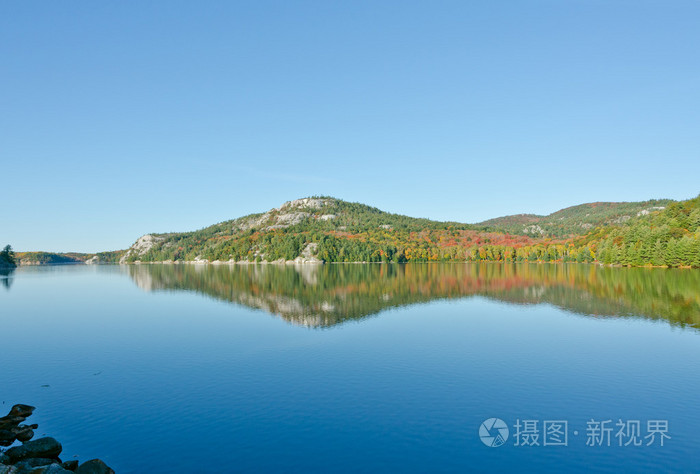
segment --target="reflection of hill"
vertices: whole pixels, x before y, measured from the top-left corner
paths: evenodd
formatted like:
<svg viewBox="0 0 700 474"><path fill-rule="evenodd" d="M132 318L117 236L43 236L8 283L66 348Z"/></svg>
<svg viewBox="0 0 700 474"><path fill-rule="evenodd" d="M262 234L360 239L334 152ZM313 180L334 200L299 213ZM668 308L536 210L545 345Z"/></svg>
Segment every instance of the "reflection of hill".
<svg viewBox="0 0 700 474"><path fill-rule="evenodd" d="M137 286L149 291L163 289L193 291L274 313L293 323L314 327L324 327L374 314L384 309L445 298L457 298L478 295L509 303L528 304L548 303L576 313L597 316L638 316L698 327L700 323L700 271L636 268L613 268L574 264L471 264L367 264L288 266L264 265L237 266L171 265L144 265L127 267Z"/></svg>

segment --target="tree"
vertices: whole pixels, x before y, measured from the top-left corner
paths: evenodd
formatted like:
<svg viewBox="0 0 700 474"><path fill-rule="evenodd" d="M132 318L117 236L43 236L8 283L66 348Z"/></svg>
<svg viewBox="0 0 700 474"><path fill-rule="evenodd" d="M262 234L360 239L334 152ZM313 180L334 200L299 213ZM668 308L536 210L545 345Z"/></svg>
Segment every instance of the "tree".
<svg viewBox="0 0 700 474"><path fill-rule="evenodd" d="M681 260L678 251L678 244L676 239L672 238L671 237L666 248L665 264L671 267L679 266Z"/></svg>
<svg viewBox="0 0 700 474"><path fill-rule="evenodd" d="M8 265L12 266L16 265L15 253L12 249L11 245L7 244L4 248L0 253L0 264L4 263Z"/></svg>
<svg viewBox="0 0 700 474"><path fill-rule="evenodd" d="M666 254L666 244L660 239L658 239L655 244L653 253L652 264L656 266L661 266L665 264Z"/></svg>
<svg viewBox="0 0 700 474"><path fill-rule="evenodd" d="M678 247L679 263L682 265L689 266L693 263L695 255L695 238L688 236L684 236L678 243Z"/></svg>

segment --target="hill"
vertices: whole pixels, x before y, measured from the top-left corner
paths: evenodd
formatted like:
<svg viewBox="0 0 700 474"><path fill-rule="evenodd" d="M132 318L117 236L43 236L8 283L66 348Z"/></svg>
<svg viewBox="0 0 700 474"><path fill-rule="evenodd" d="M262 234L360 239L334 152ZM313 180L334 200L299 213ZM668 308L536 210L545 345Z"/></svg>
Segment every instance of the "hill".
<svg viewBox="0 0 700 474"><path fill-rule="evenodd" d="M577 244L588 246L595 255L596 260L602 263L635 266L651 265L656 266L693 266L700 267L700 196L689 200L671 203L663 210L639 215L620 226L612 227L600 227L577 240Z"/></svg>
<svg viewBox="0 0 700 474"><path fill-rule="evenodd" d="M65 253L59 253L38 251L32 252L17 252L16 257L17 262L22 266L41 265L89 264L106 263L118 263L119 259L124 253L123 249L122 251L101 252L96 254L71 252Z"/></svg>
<svg viewBox="0 0 700 474"><path fill-rule="evenodd" d="M313 197L291 201L262 214L255 214L224 222L193 232L162 234L149 234L140 238L122 257L122 263L137 261L217 261L317 262L443 261L467 259L467 248L488 244L514 248L536 243L541 239L527 236L515 236L481 229L473 225L450 222L441 222L389 213L363 204L347 202L329 197Z"/></svg>
<svg viewBox="0 0 700 474"><path fill-rule="evenodd" d="M684 201L656 200L626 203L589 203L560 210L547 216L525 214L503 217L476 224L436 221L389 213L364 204L347 202L330 197L313 197L290 201L275 209L223 222L192 232L148 234L141 237L127 250L93 254L32 252L18 253L17 258L19 264L170 262L222 262L233 263L272 262L276 263L472 261L587 262L634 266L700 266L700 197Z"/></svg>
<svg viewBox="0 0 700 474"><path fill-rule="evenodd" d="M505 217L474 225L451 222L441 222L388 213L363 204L347 202L329 197L311 197L288 202L272 210L227 221L192 232L144 235L124 253L112 253L110 259L120 258L120 263L141 262L227 262L231 263L270 262L280 263L477 261L590 262L636 266L650 265L671 266L700 266L700 236L698 232L700 198L678 202L659 200L631 203L592 203L567 208L547 216L523 215ZM509 233L507 229L522 229L521 234ZM551 237L552 232L567 237ZM537 228L535 232L527 230L528 226Z"/></svg>
<svg viewBox="0 0 700 474"><path fill-rule="evenodd" d="M622 224L637 216L644 215L663 209L674 201L668 200L650 200L641 202L599 202L583 204L566 208L545 216L530 214L520 214L501 217L481 222L477 225L497 231L518 234L564 238L582 235L597 227L613 226Z"/></svg>
<svg viewBox="0 0 700 474"><path fill-rule="evenodd" d="M50 265L73 264L83 264L88 254L70 253L58 253L37 251L35 252L20 252L16 253L19 264L24 266L29 265Z"/></svg>

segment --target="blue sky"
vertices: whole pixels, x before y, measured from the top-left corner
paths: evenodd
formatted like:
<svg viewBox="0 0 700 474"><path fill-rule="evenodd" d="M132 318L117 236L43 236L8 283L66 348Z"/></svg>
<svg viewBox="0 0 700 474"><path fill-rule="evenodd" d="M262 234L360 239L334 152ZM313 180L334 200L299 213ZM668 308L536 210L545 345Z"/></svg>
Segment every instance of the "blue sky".
<svg viewBox="0 0 700 474"><path fill-rule="evenodd" d="M626 201L662 197L685 199L700 194L700 60L700 1L533 1L469 2L259 1L155 2L4 2L0 7L0 160L5 204L0 229L0 243L10 242L17 250L92 251L125 248L143 233L192 230L309 195L330 195L413 216L472 222L507 214L529 212L545 214L575 204L594 201Z"/></svg>

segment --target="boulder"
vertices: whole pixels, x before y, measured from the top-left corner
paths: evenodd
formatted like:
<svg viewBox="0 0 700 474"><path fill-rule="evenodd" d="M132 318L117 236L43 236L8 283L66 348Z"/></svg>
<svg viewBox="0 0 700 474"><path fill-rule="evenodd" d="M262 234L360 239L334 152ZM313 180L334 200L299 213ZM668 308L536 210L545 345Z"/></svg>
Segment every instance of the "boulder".
<svg viewBox="0 0 700 474"><path fill-rule="evenodd" d="M34 436L34 432L32 428L28 426L24 425L20 425L17 430L15 434L16 439L21 442L26 442L30 440Z"/></svg>
<svg viewBox="0 0 700 474"><path fill-rule="evenodd" d="M114 471L99 459L93 459L80 465L76 459L62 463L58 456L62 453L62 446L57 440L51 437L45 437L32 441L28 441L34 436L34 432L39 426L35 424L29 425L20 424L36 410L32 406L20 404L12 407L8 415L0 417L0 446L10 446L17 440L22 441L23 445L9 448L6 452L0 452L0 474L63 474L75 472L86 474L114 474Z"/></svg>
<svg viewBox="0 0 700 474"><path fill-rule="evenodd" d="M37 425L19 425L36 410L33 406L19 404L12 407L8 415L0 418L0 446L10 446L16 439L25 442L31 439L34 435L33 429L37 429Z"/></svg>
<svg viewBox="0 0 700 474"><path fill-rule="evenodd" d="M35 468L31 470L27 471L26 470L27 474L69 474L72 472L65 469L59 464L51 464L49 465Z"/></svg>
<svg viewBox="0 0 700 474"><path fill-rule="evenodd" d="M29 441L22 445L8 449L5 454L14 462L29 458L55 458L59 456L62 450L61 444L55 439L51 437L45 437L33 441Z"/></svg>
<svg viewBox="0 0 700 474"><path fill-rule="evenodd" d="M15 404L11 409L8 416L20 416L26 418L32 415L33 412L36 408L32 406L21 404Z"/></svg>
<svg viewBox="0 0 700 474"><path fill-rule="evenodd" d="M115 471L110 468L102 461L98 459L94 459L85 462L76 469L75 474L115 474Z"/></svg>
<svg viewBox="0 0 700 474"><path fill-rule="evenodd" d="M4 429L0 429L0 443L7 443L8 447L14 441L15 437L15 435L13 431L8 430Z"/></svg>
<svg viewBox="0 0 700 474"><path fill-rule="evenodd" d="M14 465L18 468L30 469L38 467L45 466L59 462L55 459L47 458L28 458L17 463Z"/></svg>
<svg viewBox="0 0 700 474"><path fill-rule="evenodd" d="M67 470L70 471L74 471L78 468L79 464L79 460L70 460L62 463L62 467Z"/></svg>

